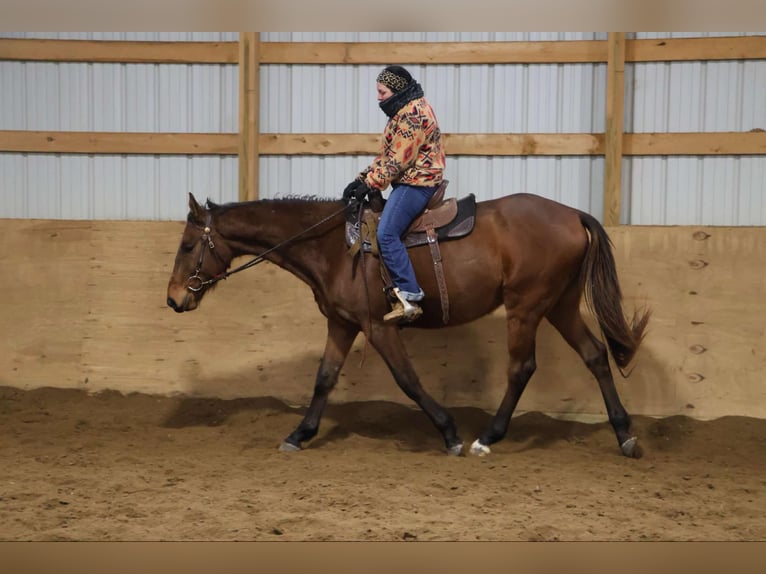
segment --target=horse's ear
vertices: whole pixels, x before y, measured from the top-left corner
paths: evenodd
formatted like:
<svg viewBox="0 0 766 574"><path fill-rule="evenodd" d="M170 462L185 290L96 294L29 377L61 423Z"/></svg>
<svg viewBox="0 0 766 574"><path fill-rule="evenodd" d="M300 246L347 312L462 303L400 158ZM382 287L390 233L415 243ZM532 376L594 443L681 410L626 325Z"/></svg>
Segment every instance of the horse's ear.
<svg viewBox="0 0 766 574"><path fill-rule="evenodd" d="M205 209L199 204L195 198L192 193L189 193L189 205L190 213L192 220L197 223L202 224L205 220Z"/></svg>

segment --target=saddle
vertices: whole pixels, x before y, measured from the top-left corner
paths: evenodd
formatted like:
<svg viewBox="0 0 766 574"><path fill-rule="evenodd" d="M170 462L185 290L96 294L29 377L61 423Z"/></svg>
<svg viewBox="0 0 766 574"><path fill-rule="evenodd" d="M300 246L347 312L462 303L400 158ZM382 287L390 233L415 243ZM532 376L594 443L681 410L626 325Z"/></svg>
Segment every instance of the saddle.
<svg viewBox="0 0 766 574"><path fill-rule="evenodd" d="M407 248L429 244L437 281L439 287L443 318L443 322L447 325L449 318L449 302L439 246L440 241L454 240L469 235L474 228L476 208L475 195L471 194L459 200L455 198L444 199L444 194L449 181L444 179L437 189L424 210L412 223L403 237L403 242ZM360 210L355 210L347 215L345 236L350 256L355 256L359 251L370 252L375 256L379 256L377 241L377 226L383 210L375 211L366 200ZM391 289L390 281L385 278L387 293ZM381 265L382 273L386 266Z"/></svg>

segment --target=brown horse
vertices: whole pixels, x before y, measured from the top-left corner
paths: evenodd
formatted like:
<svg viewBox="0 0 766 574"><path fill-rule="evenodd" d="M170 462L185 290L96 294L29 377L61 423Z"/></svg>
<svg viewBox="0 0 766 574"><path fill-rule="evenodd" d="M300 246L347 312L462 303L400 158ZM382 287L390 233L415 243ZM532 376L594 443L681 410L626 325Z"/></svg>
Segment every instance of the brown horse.
<svg viewBox="0 0 766 574"><path fill-rule="evenodd" d="M598 382L620 449L625 456L640 457L642 452L630 429L630 418L619 399L610 368L606 346L621 370L631 362L642 340L650 313L636 310L629 322L623 314L621 291L608 235L593 216L536 195L519 194L477 203L474 231L465 238L440 243L450 303L449 326L476 320L505 305L509 361L507 391L490 424L470 448L471 454L488 455L490 445L505 437L512 414L535 368L535 335L542 318L547 318L584 362ZM201 206L190 193L188 218L168 287L167 304L178 313L196 309L205 293L220 279L232 274L228 269L234 257L250 254L257 257L243 267L267 260L291 272L310 286L321 312L327 319L326 347L316 377L313 397L304 419L280 446L280 450L297 450L316 435L324 407L354 341L360 330L384 359L400 389L423 410L443 436L448 454L459 455L463 448L453 417L423 389L400 337L400 326L382 323L382 316L390 309L382 285L378 259L368 256L349 257L344 238L346 206L340 201L297 198ZM408 327L443 328L441 305L429 247L421 246L409 249L418 279L427 296L422 303L423 315ZM588 329L579 310L583 293L606 341L605 345Z"/></svg>

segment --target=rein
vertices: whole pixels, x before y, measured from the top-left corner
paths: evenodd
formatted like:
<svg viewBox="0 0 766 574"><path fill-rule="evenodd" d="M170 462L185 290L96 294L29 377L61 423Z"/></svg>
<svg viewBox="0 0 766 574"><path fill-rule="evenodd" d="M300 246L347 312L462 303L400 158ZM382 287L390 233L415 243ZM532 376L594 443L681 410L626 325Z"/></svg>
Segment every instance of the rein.
<svg viewBox="0 0 766 574"><path fill-rule="evenodd" d="M206 249L205 248L205 241L211 253L217 256L214 250L215 246L211 236L212 232L211 222L212 218L208 211L206 222L200 240L203 244L195 271L187 281L187 288L191 291L196 293L234 274L254 266L266 260L267 255L300 237L330 220L347 210L352 203L349 203L342 208L293 236L273 246L251 260L230 271L226 271L214 276L204 281L200 275Z"/></svg>

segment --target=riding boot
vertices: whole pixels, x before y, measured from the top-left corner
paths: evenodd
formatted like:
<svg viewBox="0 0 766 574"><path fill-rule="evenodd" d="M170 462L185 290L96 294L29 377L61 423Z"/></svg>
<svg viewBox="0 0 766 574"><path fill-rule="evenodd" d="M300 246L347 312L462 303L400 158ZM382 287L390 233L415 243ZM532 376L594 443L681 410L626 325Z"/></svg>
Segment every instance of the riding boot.
<svg viewBox="0 0 766 574"><path fill-rule="evenodd" d="M406 323L411 322L418 318L423 312L421 307L405 298L398 287L394 287L392 290L397 299L392 306L392 310L383 317L384 323Z"/></svg>

